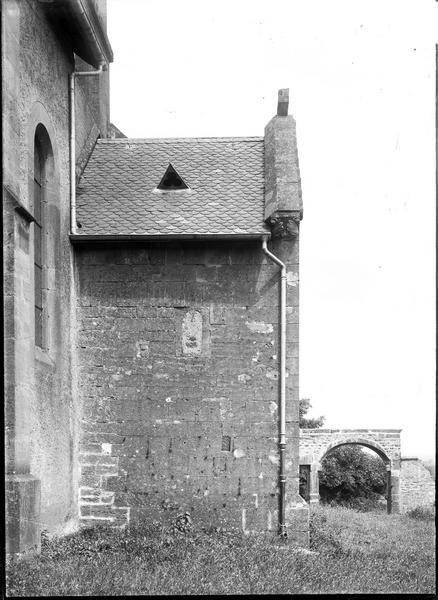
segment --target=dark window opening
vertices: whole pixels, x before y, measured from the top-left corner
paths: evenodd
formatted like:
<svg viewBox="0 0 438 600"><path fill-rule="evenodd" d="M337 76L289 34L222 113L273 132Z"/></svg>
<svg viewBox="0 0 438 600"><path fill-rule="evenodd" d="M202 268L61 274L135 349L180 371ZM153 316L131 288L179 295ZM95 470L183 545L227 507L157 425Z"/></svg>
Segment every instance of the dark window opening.
<svg viewBox="0 0 438 600"><path fill-rule="evenodd" d="M173 167L170 163L167 169L157 188L157 189L162 190L179 190L188 189L188 186Z"/></svg>
<svg viewBox="0 0 438 600"><path fill-rule="evenodd" d="M299 465L299 493L308 503L310 500L310 465Z"/></svg>
<svg viewBox="0 0 438 600"><path fill-rule="evenodd" d="M231 437L226 435L222 437L221 451L231 451Z"/></svg>
<svg viewBox="0 0 438 600"><path fill-rule="evenodd" d="M43 190L44 162L43 154L41 146L37 137L35 137L34 150L34 173L33 177L34 183L33 197L34 227L34 269L35 323L35 344L42 348L43 346L43 247L43 216L42 212Z"/></svg>

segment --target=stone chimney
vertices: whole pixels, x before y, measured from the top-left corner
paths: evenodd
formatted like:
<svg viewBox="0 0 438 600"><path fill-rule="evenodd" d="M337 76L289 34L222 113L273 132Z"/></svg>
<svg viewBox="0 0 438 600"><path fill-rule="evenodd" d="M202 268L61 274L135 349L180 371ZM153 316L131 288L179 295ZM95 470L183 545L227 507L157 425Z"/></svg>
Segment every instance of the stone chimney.
<svg viewBox="0 0 438 600"><path fill-rule="evenodd" d="M296 123L292 115L288 115L289 89L280 89L278 93L278 102L277 115L271 119L265 128L265 203L264 219L271 227L273 237L290 238L297 237L299 225L303 213L301 187L296 138Z"/></svg>

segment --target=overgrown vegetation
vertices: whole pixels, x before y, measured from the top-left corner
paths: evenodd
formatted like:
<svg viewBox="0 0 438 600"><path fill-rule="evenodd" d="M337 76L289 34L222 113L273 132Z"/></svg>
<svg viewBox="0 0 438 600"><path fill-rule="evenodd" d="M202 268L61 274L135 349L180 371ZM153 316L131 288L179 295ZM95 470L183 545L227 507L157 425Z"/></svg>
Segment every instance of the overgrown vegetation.
<svg viewBox="0 0 438 600"><path fill-rule="evenodd" d="M423 521L435 521L435 512L434 508L430 507L419 506L412 509L407 512L407 516L413 519Z"/></svg>
<svg viewBox="0 0 438 600"><path fill-rule="evenodd" d="M238 533L198 530L194 527L163 529L156 525L133 528L126 531L117 531L100 528L85 530L61 539L44 539L41 555L29 560L14 560L7 567L8 596L96 595L227 594L373 593L433 593L435 589L434 568L434 523L404 516L356 512L346 508L323 506L315 510L311 517L311 552L299 552L275 538L267 539L263 536L245 537Z"/></svg>
<svg viewBox="0 0 438 600"><path fill-rule="evenodd" d="M320 475L320 492L321 500L326 503L336 503L360 510L373 510L379 508L379 500L385 492L387 476L385 464L378 456L365 452L360 446L352 445L346 445L333 449L323 460Z"/></svg>

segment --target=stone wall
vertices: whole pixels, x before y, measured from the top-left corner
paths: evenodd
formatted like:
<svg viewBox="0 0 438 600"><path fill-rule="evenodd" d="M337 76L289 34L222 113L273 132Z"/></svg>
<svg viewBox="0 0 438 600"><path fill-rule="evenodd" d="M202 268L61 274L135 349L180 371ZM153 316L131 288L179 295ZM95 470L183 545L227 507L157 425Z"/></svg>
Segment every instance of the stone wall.
<svg viewBox="0 0 438 600"><path fill-rule="evenodd" d="M434 505L435 501L435 482L429 471L418 458L402 458L401 465L401 508L402 512L421 506L426 507Z"/></svg>
<svg viewBox="0 0 438 600"><path fill-rule="evenodd" d="M54 28L47 18L42 3L32 0L6 0L2 2L3 184L4 247L6 392L5 397L7 502L12 501L8 513L7 550L13 552L29 549L32 538L38 545L40 528L55 532L67 531L77 524L77 470L79 405L73 392L74 378L72 347L75 328L73 293L73 254L69 239L69 116L68 77L74 68L74 55L68 37ZM43 126L49 141L44 150L48 155L42 207L44 226L43 249L44 349L34 345L34 295L33 180L35 131L38 125ZM96 108L87 108L91 98L82 90L77 101L77 120L81 125L77 141L79 156L90 131L109 118L108 111L96 121ZM99 96L99 107L103 102L104 94Z"/></svg>
<svg viewBox="0 0 438 600"><path fill-rule="evenodd" d="M142 520L165 521L188 510L197 524L238 528L245 531L277 531L278 487L278 327L279 269L261 252L261 242L209 242L88 248L77 246L78 266L80 389L83 404L80 505L82 521L91 523L101 520L118 524ZM298 242L280 242L272 249L288 262L288 321L287 508L289 536L298 543L308 544L308 510L298 493Z"/></svg>

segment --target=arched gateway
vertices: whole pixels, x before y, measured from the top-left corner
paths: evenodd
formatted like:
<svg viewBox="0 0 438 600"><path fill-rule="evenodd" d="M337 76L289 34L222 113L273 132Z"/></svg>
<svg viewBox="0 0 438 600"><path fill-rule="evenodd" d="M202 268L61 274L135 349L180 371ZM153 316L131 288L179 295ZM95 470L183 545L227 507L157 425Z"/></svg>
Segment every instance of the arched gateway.
<svg viewBox="0 0 438 600"><path fill-rule="evenodd" d="M368 447L377 453L385 463L387 472L387 502L388 512L400 513L400 467L401 463L400 442L400 429L300 429L300 470L307 471L308 493L309 503L319 503L319 480L318 473L321 469L321 462L328 452L339 446L350 444L354 444Z"/></svg>

